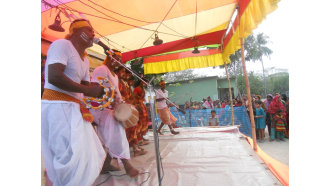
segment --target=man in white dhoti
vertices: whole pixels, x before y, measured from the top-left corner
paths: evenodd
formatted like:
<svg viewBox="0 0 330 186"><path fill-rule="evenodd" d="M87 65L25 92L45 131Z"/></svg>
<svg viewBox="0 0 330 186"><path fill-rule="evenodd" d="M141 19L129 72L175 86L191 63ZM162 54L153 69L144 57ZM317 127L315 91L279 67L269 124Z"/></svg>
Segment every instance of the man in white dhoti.
<svg viewBox="0 0 330 186"><path fill-rule="evenodd" d="M122 102L122 97L119 90L118 81L118 76L114 72L114 70L117 65L111 58L107 56L103 64L95 69L92 76L92 82L98 82L97 77L103 77L109 79L115 88L115 99L112 105L112 109L106 108L102 111L98 110L90 110L94 118L94 121L97 125L97 133L100 139L104 145L109 154L111 158L115 158L122 161L126 172L130 177L134 177L138 175L139 171L133 167L129 161L130 155L129 145L126 137L126 133L124 128L114 117L114 109L117 104ZM121 60L120 59L119 55L121 55L118 50L114 52L118 55L114 56L117 60ZM106 88L111 86L109 84L105 83ZM99 103L93 102L91 103L96 106Z"/></svg>
<svg viewBox="0 0 330 186"><path fill-rule="evenodd" d="M175 126L177 120L171 113L168 107L168 105L166 101L167 98L168 100L168 92L169 91L165 90L166 86L166 82L163 80L159 82L159 84L161 88L156 91L156 100L157 112L162 122L157 131L158 131L158 133L162 135L161 130L164 124L167 124L170 129L170 132L175 135L180 133L176 131L175 131L173 127L174 126Z"/></svg>
<svg viewBox="0 0 330 186"><path fill-rule="evenodd" d="M47 54L47 59L45 67L45 88L42 99L41 108L41 138L42 152L44 159L44 163L48 177L52 182L54 186L62 186L66 185L75 186L91 186L100 173L106 155L100 141L91 124L93 117L85 107L81 103L82 94L93 97L101 97L104 93L103 88L97 84L93 84L89 83L89 62L85 55L85 49L93 45L94 31L89 21L80 19L74 21L70 26L69 33L65 39L60 39L55 41L51 44Z"/></svg>

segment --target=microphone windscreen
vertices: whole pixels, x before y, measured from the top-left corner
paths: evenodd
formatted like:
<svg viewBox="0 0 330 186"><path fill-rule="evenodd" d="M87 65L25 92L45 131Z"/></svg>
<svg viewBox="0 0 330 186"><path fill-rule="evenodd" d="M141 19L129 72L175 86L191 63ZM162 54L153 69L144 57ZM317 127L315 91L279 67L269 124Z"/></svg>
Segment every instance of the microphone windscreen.
<svg viewBox="0 0 330 186"><path fill-rule="evenodd" d="M98 42L101 40L97 38L93 38L93 43L98 44Z"/></svg>

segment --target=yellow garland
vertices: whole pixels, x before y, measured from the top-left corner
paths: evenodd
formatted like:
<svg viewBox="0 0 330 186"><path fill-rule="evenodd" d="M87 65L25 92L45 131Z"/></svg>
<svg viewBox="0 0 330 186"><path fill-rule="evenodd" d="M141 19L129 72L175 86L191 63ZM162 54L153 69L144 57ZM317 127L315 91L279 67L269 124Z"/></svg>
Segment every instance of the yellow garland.
<svg viewBox="0 0 330 186"><path fill-rule="evenodd" d="M83 98L83 101L86 106L86 108L90 109L90 108L94 109L98 109L102 110L107 107L109 106L112 101L114 97L115 91L115 89L112 84L107 78L101 77L97 77L97 78L99 81L100 86L104 87L105 94L104 94L102 99L92 98L94 97L87 98ZM104 104L97 107L92 106L90 103L91 101L100 102L106 101L106 100L108 101ZM108 83L110 84L110 90L109 88L104 86L103 84L104 80ZM111 88L111 97L109 98L109 94ZM108 97L109 99L107 99Z"/></svg>

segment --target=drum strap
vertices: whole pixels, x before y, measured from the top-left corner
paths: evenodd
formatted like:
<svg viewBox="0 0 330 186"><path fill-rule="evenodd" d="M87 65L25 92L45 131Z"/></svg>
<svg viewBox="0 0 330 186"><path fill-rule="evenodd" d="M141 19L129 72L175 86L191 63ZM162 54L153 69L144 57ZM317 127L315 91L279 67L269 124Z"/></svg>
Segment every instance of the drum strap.
<svg viewBox="0 0 330 186"><path fill-rule="evenodd" d="M53 100L62 101L66 101L78 103L80 106L80 111L84 120L87 122L88 122L92 123L94 119L92 115L88 109L83 105L81 101L71 96L64 93L59 92L54 90L48 89L44 89L43 96L42 95L42 100L48 100L55 101Z"/></svg>

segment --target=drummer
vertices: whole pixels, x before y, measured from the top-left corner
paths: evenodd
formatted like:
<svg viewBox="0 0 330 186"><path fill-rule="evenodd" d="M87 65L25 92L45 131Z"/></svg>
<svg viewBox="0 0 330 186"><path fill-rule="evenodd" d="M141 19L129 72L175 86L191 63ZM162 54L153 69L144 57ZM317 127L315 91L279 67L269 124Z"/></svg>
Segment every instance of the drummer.
<svg viewBox="0 0 330 186"><path fill-rule="evenodd" d="M119 77L119 90L123 97L123 101L124 99L126 103L133 104L134 106L132 96L133 98L132 91L126 80L127 80L127 75L124 67L120 66L121 67L117 68L117 74ZM125 129L128 142L129 142L129 146L133 148L133 150L134 156L138 156L143 155L147 153L148 152L141 148L140 148L138 144L138 132L140 128L140 125L137 124L137 125Z"/></svg>
<svg viewBox="0 0 330 186"><path fill-rule="evenodd" d="M115 89L115 99L111 106L112 106L112 109L106 108L101 111L92 109L91 112L94 118L94 121L97 125L97 133L101 141L104 145L109 154L109 162L105 162L105 164L110 163L112 158L117 159L123 163L126 173L131 177L135 177L140 173L137 169L133 167L129 160L130 156L129 145L126 136L125 130L123 126L114 118L114 113L113 108L122 101L122 97L119 91L118 82L118 76L114 72L115 67L119 65L111 57L107 56L102 65L95 69L92 75L92 82L98 82L97 77L104 77L110 80ZM117 60L121 61L121 54L118 50L114 50L116 54L114 57ZM117 170L110 164L109 169L102 172ZM109 84L105 84L105 86L109 86ZM93 105L98 104L94 102Z"/></svg>

